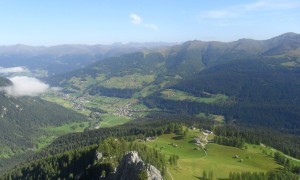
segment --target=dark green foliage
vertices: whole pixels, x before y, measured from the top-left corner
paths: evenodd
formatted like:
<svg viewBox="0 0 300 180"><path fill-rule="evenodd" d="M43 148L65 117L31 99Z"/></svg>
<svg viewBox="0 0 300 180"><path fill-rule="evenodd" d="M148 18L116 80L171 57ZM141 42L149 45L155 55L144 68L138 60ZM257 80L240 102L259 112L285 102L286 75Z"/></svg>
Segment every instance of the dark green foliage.
<svg viewBox="0 0 300 180"><path fill-rule="evenodd" d="M214 138L214 142L218 144L222 144L223 145L236 147L240 148L244 148L245 146L245 140L239 138L231 137L230 138L221 136L215 136Z"/></svg>
<svg viewBox="0 0 300 180"><path fill-rule="evenodd" d="M75 176L80 174L81 179L97 179L102 175L107 178L112 173L126 152L132 150L137 151L144 161L155 166L162 172L164 172L165 165L164 156L154 149L149 148L145 145L134 142L129 143L122 139L109 138L102 141L98 147L94 146L90 146L76 150L69 151L58 155L51 156L34 161L30 163L27 163L7 173L2 177L5 179L56 179L60 178L71 179ZM96 151L103 153L103 158L96 160ZM139 177L143 179L145 176L145 171L142 171Z"/></svg>
<svg viewBox="0 0 300 180"><path fill-rule="evenodd" d="M202 174L202 179L204 180L208 180L208 176L206 171L204 170Z"/></svg>
<svg viewBox="0 0 300 180"><path fill-rule="evenodd" d="M213 172L211 171L208 172L208 174L206 170L204 170L202 174L202 178L200 179L205 180L213 180Z"/></svg>
<svg viewBox="0 0 300 180"><path fill-rule="evenodd" d="M110 163L95 163L97 164L89 165L87 169L82 172L80 179L84 180L87 179L99 179L99 177L106 178L110 176L114 171L114 168L112 164ZM81 162L76 162L79 163Z"/></svg>
<svg viewBox="0 0 300 180"><path fill-rule="evenodd" d="M148 171L145 170L141 171L138 175L138 180L147 180L148 177L147 172Z"/></svg>
<svg viewBox="0 0 300 180"><path fill-rule="evenodd" d="M13 98L15 97L9 97L0 91L0 146L1 144L0 152L1 154L16 155L23 152L26 152L30 149L35 149L37 145L38 139L44 132L43 128L59 126L69 123L76 122L87 121L86 117L68 109L62 107L56 104L45 101L39 98L25 97ZM8 167L9 164L14 161L9 160L5 163L6 159L1 159L0 164L0 169Z"/></svg>
<svg viewBox="0 0 300 180"><path fill-rule="evenodd" d="M177 164L178 159L179 161L179 156L177 155L171 155L169 159L169 162L171 166L175 166L176 168Z"/></svg>
<svg viewBox="0 0 300 180"><path fill-rule="evenodd" d="M10 172L4 175L4 179L11 179L9 178L16 179L54 179L63 178L72 179L73 176L81 173L88 165L93 164L95 157L95 146L91 146L76 150L70 151L63 154L47 157L49 158L43 158L33 162L24 164L21 167L17 168Z"/></svg>
<svg viewBox="0 0 300 180"><path fill-rule="evenodd" d="M129 143L124 140L125 139L108 138L101 143L98 148L97 151L103 153L103 156L107 159L105 159L100 162L109 162L114 164L118 164L121 160L124 154L129 151L137 151L142 160L146 163L153 165L157 168L162 172L164 171L165 165L165 159L163 155L156 150L152 148L150 148L143 144L135 142L131 142ZM111 159L110 157L115 157Z"/></svg>
<svg viewBox="0 0 300 180"><path fill-rule="evenodd" d="M299 159L300 157L300 140L299 136L295 136L279 132L268 128L256 127L249 127L226 125L228 126L216 127L214 129L214 133L222 138L222 136L224 136L228 138L233 140L234 139L238 140L239 144L245 142L253 144L258 144L262 143L281 151L288 155L292 156Z"/></svg>
<svg viewBox="0 0 300 180"><path fill-rule="evenodd" d="M75 164L82 161L84 162L79 168L84 168L84 177L89 178L94 175L99 177L102 173L106 175L110 173L112 168L116 167L122 156L126 152L132 150L138 151L141 158L146 162L155 166L164 173L165 159L157 150L149 148L142 144L137 142L128 143L127 140L143 139L149 136L156 136L166 133L175 132L181 129L182 125L200 127L207 129L210 127L203 126L190 118L184 125L182 120L174 120L172 124L170 121L141 121L119 127L95 130L82 133L76 133L65 135L58 139L43 152L31 158L32 163L27 163L6 174L5 177L16 175L23 177L21 169L25 168L27 172L32 172L33 165L44 164L41 162L47 162L43 169L38 170L44 173L51 173L47 176L70 178L76 176L77 170ZM258 144L262 142L267 145L271 145L275 142L279 144L290 144L288 147L291 152L295 152L298 150L296 142L299 138L277 132L273 130L254 128L256 129L233 126L222 126L213 128L215 134L223 136L223 138L227 137L229 141L236 138L239 140ZM295 177L288 173L277 172L278 173L268 173L264 176L281 177ZM95 153L96 149L103 154L106 159L101 159L95 163ZM296 166L287 166L286 171L298 173L300 168ZM179 156L173 155L169 162L175 166ZM206 172L206 177L209 179L213 178L213 172ZM275 158L279 162L283 158L275 154ZM100 146L86 146L90 144L98 144L100 142ZM65 167L59 165L64 163L71 162ZM235 174L230 176L243 176L240 174ZM286 159L284 164L289 164ZM89 163L92 166L84 166ZM58 167L63 169L58 171ZM75 159L70 161L67 159Z"/></svg>
<svg viewBox="0 0 300 180"><path fill-rule="evenodd" d="M76 122L80 122L86 120L86 117L75 112L62 107L56 104L45 101L38 98L31 98L27 97L19 98L8 97L1 93L0 94L0 104L2 108L6 108L6 111L0 122L1 123L0 128L1 128L0 133L0 140L3 145L19 146L22 144L26 147L32 147L30 138L37 134L39 132L39 128L44 128L50 126L59 126L67 123ZM25 145L27 141L29 144ZM18 136L15 135L18 134Z"/></svg>
<svg viewBox="0 0 300 180"><path fill-rule="evenodd" d="M126 98L130 98L132 97L134 93L138 92L138 90L136 89L123 89L111 88L107 88L100 86L94 86L89 90L89 94L92 95L99 95L113 97Z"/></svg>
<svg viewBox="0 0 300 180"><path fill-rule="evenodd" d="M98 149L104 152L107 156L115 154L114 156L119 157L114 160L114 167L119 160L120 160L122 155L126 152L130 150L134 150L139 152L139 154L144 161L157 167L164 175L165 171L165 159L157 150L149 148L142 144L136 143L126 143L125 139L131 141L137 139L143 139L150 136L158 136L164 133L169 133L173 126L177 129L183 125L179 118L179 123L171 123L171 125L169 121L155 121L157 122L149 121L138 121L130 125L123 125L123 127L107 128L79 133L74 133L65 135L60 137L56 140L48 147L42 151L36 154L29 157L26 156L16 160L17 161L24 160L25 157L27 158L27 162L35 162L40 159L42 162L44 158L50 159L58 154L66 155L66 151L73 152L78 152L86 148L94 147L96 146L89 146L101 142ZM92 166L88 171L94 172L95 169L99 169L98 165ZM12 172L17 173L22 166L17 166L17 169ZM102 162L99 164L106 163L112 163L112 160L107 162ZM118 141L114 140L118 137ZM109 137L116 137L114 138L107 138ZM25 163L26 168L28 167ZM73 176L75 174L72 172Z"/></svg>
<svg viewBox="0 0 300 180"><path fill-rule="evenodd" d="M278 163L279 164L284 166L284 170L287 171L291 172L295 174L300 174L300 166L295 165L291 162L292 161L280 153L279 152L275 152L277 153L274 153L274 158Z"/></svg>
<svg viewBox="0 0 300 180"><path fill-rule="evenodd" d="M225 94L231 98L226 104L209 104L187 101L179 101L167 100L160 97L159 93L151 95L144 100L144 103L150 107L158 107L164 110L172 111L175 113L182 113L197 114L201 112L207 113L224 115L227 122L234 120L241 123L254 124L277 128L283 128L287 129L292 133L300 133L300 112L299 106L300 100L298 94L300 91L300 79L299 81L300 72L300 68L289 69L281 67L273 66L262 61L254 60L245 60L243 61L235 61L229 64L219 65L203 71L192 78L186 79L171 88L180 90L191 94L195 96L203 97L206 92L214 94Z"/></svg>

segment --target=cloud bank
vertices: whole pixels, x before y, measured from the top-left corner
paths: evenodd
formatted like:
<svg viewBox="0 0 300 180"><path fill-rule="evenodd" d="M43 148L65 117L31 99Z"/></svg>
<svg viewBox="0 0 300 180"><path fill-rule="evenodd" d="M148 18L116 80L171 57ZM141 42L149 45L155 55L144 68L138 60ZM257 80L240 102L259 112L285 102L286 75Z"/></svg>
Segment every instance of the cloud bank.
<svg viewBox="0 0 300 180"><path fill-rule="evenodd" d="M49 90L49 85L46 84L39 80L35 78L24 76L14 76L16 77L8 78L12 81L13 85L12 86L2 87L0 89L1 90L7 93L8 95L16 97L25 96L37 96L46 92Z"/></svg>
<svg viewBox="0 0 300 180"><path fill-rule="evenodd" d="M4 74L15 73L29 72L30 71L26 68L22 67L12 67L8 68L0 67L0 73Z"/></svg>

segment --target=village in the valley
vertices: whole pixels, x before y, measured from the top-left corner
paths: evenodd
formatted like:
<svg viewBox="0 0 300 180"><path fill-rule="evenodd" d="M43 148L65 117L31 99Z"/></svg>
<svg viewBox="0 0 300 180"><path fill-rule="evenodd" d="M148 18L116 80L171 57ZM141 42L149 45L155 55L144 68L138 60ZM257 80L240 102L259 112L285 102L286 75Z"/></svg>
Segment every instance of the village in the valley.
<svg viewBox="0 0 300 180"><path fill-rule="evenodd" d="M88 107L84 104L91 102L89 101L93 98L92 97L88 95L84 95L79 97L73 96L69 94L61 92L55 92L55 95L70 103L75 110L82 111L91 110L93 114L93 108ZM147 110L143 108L135 107L132 106L138 103L137 101L133 102L129 102L125 105L121 106L120 105L116 105L119 101L120 100L116 100L115 104L111 104L113 110L112 115L115 115L119 117L123 116L130 117L139 117L141 116L136 114L139 112L146 112ZM105 114L104 112L100 112L100 114L102 113ZM99 113L99 112L95 112L98 113Z"/></svg>

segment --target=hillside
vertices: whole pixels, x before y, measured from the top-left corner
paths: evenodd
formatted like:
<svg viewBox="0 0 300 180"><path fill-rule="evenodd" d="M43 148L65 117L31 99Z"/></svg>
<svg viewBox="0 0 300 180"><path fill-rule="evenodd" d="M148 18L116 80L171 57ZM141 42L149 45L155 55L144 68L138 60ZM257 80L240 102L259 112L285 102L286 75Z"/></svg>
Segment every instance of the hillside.
<svg viewBox="0 0 300 180"><path fill-rule="evenodd" d="M65 93L78 97L86 97L91 103L82 105L88 108L96 106L106 111L109 116L99 115L106 121L117 118L111 115L117 114L128 119L135 119L128 115L139 116L146 116L157 110L175 113L187 113L197 116L205 114L207 116L221 117L227 122L235 122L245 124L268 126L299 134L299 121L300 117L298 93L300 89L299 84L299 59L300 35L293 33L287 33L267 40L261 40L241 39L230 43L218 42L191 41L167 49L161 52L144 53L140 52L107 59L97 62L85 68L65 74L51 77L46 80L51 84L62 87ZM118 110L108 107L99 102L105 102L118 109L126 104L135 104L143 109L142 114L137 114L135 110L129 111L130 113L118 113ZM55 102L55 98L51 97L49 99ZM114 100L120 103L113 103Z"/></svg>
<svg viewBox="0 0 300 180"><path fill-rule="evenodd" d="M0 87L3 87L7 86L12 85L12 82L8 79L0 76Z"/></svg>
<svg viewBox="0 0 300 180"><path fill-rule="evenodd" d="M185 80L169 88L171 89L178 90L199 98L206 98L214 94L221 94L227 97L227 103L213 103L209 104L201 102L184 100L179 102L175 100L165 98L158 93L148 98L146 102L151 103L151 105L174 110L180 109L180 112L192 114L206 113L217 114L222 114L225 118L227 122L235 121L247 124L256 124L281 129L285 129L290 132L299 133L300 124L299 120L300 114L299 104L300 100L298 95L300 91L299 68L290 69L271 66L266 63L259 61L244 61L242 62L234 62L218 66L205 70L191 78Z"/></svg>
<svg viewBox="0 0 300 180"><path fill-rule="evenodd" d="M8 166L3 164L2 160L9 158L24 152L28 152L30 150L37 150L41 148L42 144L47 144L46 139L52 139L59 135L56 133L52 133L46 128L51 128L73 123L86 122L88 121L86 117L82 115L53 103L48 102L36 97L11 97L1 91L0 94L0 163L0 169ZM0 81L1 87L11 85L11 83L8 79L0 77Z"/></svg>
<svg viewBox="0 0 300 180"><path fill-rule="evenodd" d="M112 77L120 77L136 73L147 74L151 74L164 77L156 77L156 82L162 78L174 75L183 78L193 75L203 70L214 66L228 63L234 61L239 61L243 60L248 61L262 61L269 64L286 67L299 67L299 54L298 54L300 43L300 35L293 33L287 33L268 40L257 41L259 40L242 39L232 42L227 43L221 42L215 42L191 41L184 43L181 45L173 46L160 52L143 52L124 55L119 57L109 58L103 61L97 62L85 68L69 73L62 75L55 76L50 79L53 84L58 84L62 82L67 83L73 76L78 77L85 77L90 76L93 78L104 75L104 81Z"/></svg>
<svg viewBox="0 0 300 180"><path fill-rule="evenodd" d="M247 173L243 176L257 176L278 177L278 179L297 179L299 171L299 160L289 157L273 148L267 144L262 144L263 141L267 140L269 135L281 143L284 138L287 143L294 143L293 139L289 136L282 137L280 133L263 129L249 129L245 131L240 131L241 135L234 130L226 132L226 126L217 130L215 134L207 134L207 130L202 129L202 123L195 123L190 129L182 125L185 123L191 124L194 121L169 122L170 123L159 121L147 123L141 121L135 125L123 126L116 128L104 129L67 135L60 138L57 142L53 144L41 154L5 173L2 177L5 178L21 179L40 178L44 179L51 178L55 179L60 178L72 179L75 177L85 179L97 179L101 176L104 179L110 179L120 173L120 168L130 176L135 169L136 160L128 160L124 161L124 155L127 156L129 150L137 151L140 157L146 162L156 167L162 174L165 179L198 179L206 176L212 179L220 178L225 179L234 175L231 173ZM242 133L248 136L261 136L250 139L242 137ZM194 142L197 138L201 139L201 143ZM64 145L69 145L71 149L67 149ZM294 151L298 147L290 146ZM81 144L90 141L91 144ZM232 144L224 144L229 141ZM223 135L223 131L228 135ZM222 138L222 142L217 140ZM127 169L123 167L132 167Z"/></svg>

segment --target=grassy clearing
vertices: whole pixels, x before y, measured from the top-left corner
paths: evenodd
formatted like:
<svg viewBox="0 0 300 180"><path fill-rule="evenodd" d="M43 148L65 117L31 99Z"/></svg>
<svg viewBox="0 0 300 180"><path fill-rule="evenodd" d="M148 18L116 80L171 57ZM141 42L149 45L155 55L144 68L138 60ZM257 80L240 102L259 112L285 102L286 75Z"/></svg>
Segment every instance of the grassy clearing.
<svg viewBox="0 0 300 180"><path fill-rule="evenodd" d="M100 83L103 86L109 88L129 89L135 89L143 87L146 84L148 84L154 81L155 80L155 76L153 75L149 75L131 74L133 75L128 75L121 77L113 77Z"/></svg>
<svg viewBox="0 0 300 180"><path fill-rule="evenodd" d="M124 116L120 116L107 114L105 114L100 117L103 119L100 123L100 128L109 127L110 127L123 124L132 120L133 119Z"/></svg>
<svg viewBox="0 0 300 180"><path fill-rule="evenodd" d="M38 150L45 147L50 144L58 137L61 135L69 133L78 132L83 132L85 128L89 127L89 122L83 122L79 123L75 123L65 124L61 126L55 127L50 127L43 129L45 130L45 134L42 136L38 137L37 142L37 150Z"/></svg>
<svg viewBox="0 0 300 180"><path fill-rule="evenodd" d="M206 103L208 104L224 102L228 100L228 97L224 95L220 94L207 94L211 97L198 97L190 95L185 92L177 90L172 89L169 89L162 91L161 94L163 98L171 100L182 101L186 100L187 101L194 101L202 103Z"/></svg>
<svg viewBox="0 0 300 180"><path fill-rule="evenodd" d="M108 112L108 113L112 113L116 112L116 107L126 106L126 105L130 103L134 103L138 101L137 99L129 99L113 97L101 96L94 96L90 98L89 97L89 102L84 104L86 105L84 106L91 107L97 107L102 109Z"/></svg>
<svg viewBox="0 0 300 180"><path fill-rule="evenodd" d="M46 136L48 135L44 135L38 138L37 150L44 148L52 143L57 137L57 136L52 135L52 136L50 135Z"/></svg>
<svg viewBox="0 0 300 180"><path fill-rule="evenodd" d="M60 105L66 108L70 109L72 108L72 104L68 101L63 99L62 98L51 95L46 95L48 96L43 96L43 99L49 101Z"/></svg>
<svg viewBox="0 0 300 180"><path fill-rule="evenodd" d="M45 129L48 131L59 134L61 133L66 134L64 133L79 132L83 132L85 128L87 128L89 126L89 122L82 122L80 123L75 123L67 124L57 127L52 127Z"/></svg>
<svg viewBox="0 0 300 180"><path fill-rule="evenodd" d="M269 170L273 170L282 167L275 163L273 158L266 156L261 153L253 153L246 150L242 150L237 148L231 147L215 144L207 144L208 151L208 155L200 159L183 159L179 160L179 167L171 169L171 172L174 173L175 177L181 176L185 174L190 176L201 177L203 170L209 171L213 171L215 178L226 178L230 172L241 172L245 171L256 172L265 172ZM234 155L238 155L240 158L233 158ZM239 162L241 158L244 162ZM250 159L247 158L250 156Z"/></svg>
<svg viewBox="0 0 300 180"><path fill-rule="evenodd" d="M95 78L91 77L92 76L80 77L75 77L71 78L68 82L70 84L74 87L75 87L81 91L83 91L90 86L90 85L95 84L99 82L101 82L105 80L105 75L103 74L97 74L99 75ZM68 87L72 89L74 88L70 87Z"/></svg>
<svg viewBox="0 0 300 180"><path fill-rule="evenodd" d="M173 155L175 154L180 156L180 158L189 158L187 159L194 158L200 158L204 156L205 156L205 154L203 150L195 150L193 149L199 147L193 143L188 141L192 141L193 135L189 135L188 137L184 137L180 135L168 134L164 134L156 139L156 140L146 143L151 146L161 150L161 152L167 155L168 156ZM172 143L177 145L177 147L173 147Z"/></svg>
<svg viewBox="0 0 300 180"><path fill-rule="evenodd" d="M160 90L160 87L156 85L150 85L148 86L147 86L140 91L134 94L134 97L146 97Z"/></svg>
<svg viewBox="0 0 300 180"><path fill-rule="evenodd" d="M224 123L225 121L225 119L223 115L208 114L202 113L200 113L196 116L202 118L207 118L215 121L220 123Z"/></svg>
<svg viewBox="0 0 300 180"><path fill-rule="evenodd" d="M8 158L14 155L14 152L12 152L11 148L7 146L1 145L0 150L0 159L3 158Z"/></svg>
<svg viewBox="0 0 300 180"><path fill-rule="evenodd" d="M177 154L180 158L178 162L178 167L173 167L167 166L174 179L199 179L202 175L203 171L206 170L207 172L212 171L215 179L221 179L228 178L228 174L231 172L241 172L245 171L256 172L264 172L282 167L276 163L273 158L262 153L263 150L269 148L261 146L251 147L253 145L248 145L248 150L243 150L233 147L225 146L212 143L207 145L207 157L203 150L194 150L194 147L198 147L192 141L194 136L200 136L203 134L197 130L189 130L187 137L183 138L174 134L167 134L160 136L155 140L145 143L148 145L161 150L161 152L165 154L167 159L168 159L170 155ZM177 147L173 147L171 143L177 144ZM234 155L238 155L240 158L233 158ZM239 162L242 157L243 162ZM212 138L211 134L208 139Z"/></svg>

